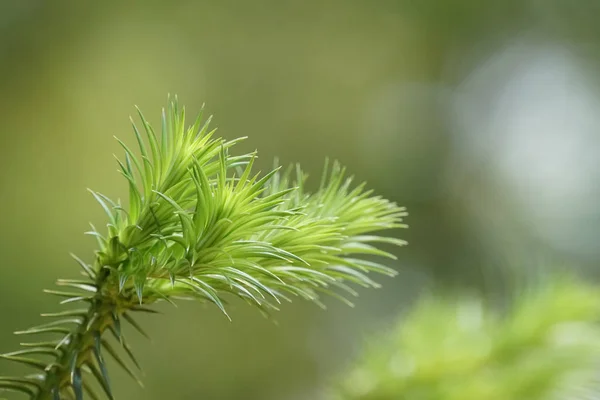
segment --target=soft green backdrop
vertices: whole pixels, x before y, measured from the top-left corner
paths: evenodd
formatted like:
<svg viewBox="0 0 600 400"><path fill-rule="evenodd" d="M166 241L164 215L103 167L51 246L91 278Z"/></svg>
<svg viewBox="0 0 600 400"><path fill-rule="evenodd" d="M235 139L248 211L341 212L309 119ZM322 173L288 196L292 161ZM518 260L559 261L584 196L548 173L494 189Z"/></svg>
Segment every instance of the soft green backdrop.
<svg viewBox="0 0 600 400"><path fill-rule="evenodd" d="M224 137L250 136L240 150L259 150L261 168L268 168L276 155L284 164L298 161L316 177L326 156L336 158L381 194L409 207L411 229L397 233L411 244L398 252L400 276L377 291L362 292L354 310L330 301L327 313L300 301L284 307L275 324L242 304L234 303L231 324L213 308L185 303L165 316L144 318L154 343L130 335L146 369L143 391L119 374L114 379L119 399L313 399L360 346L365 334L385 325L426 286L445 285L497 295L512 284L511 270L550 264L572 266L592 275L600 254L595 243L600 231L600 200L598 95L600 42L600 3L593 0L525 0L266 1L99 1L0 0L0 351L14 350L19 342L10 332L39 322L38 313L57 309L56 300L40 293L58 277L70 277L78 272L69 250L90 261L94 242L83 235L89 221L103 225L102 212L85 189L90 187L115 197L126 193L111 153L120 151L112 135L131 140L129 118L138 104L152 122L157 120L168 93L177 94L192 115L205 103ZM16 372L12 365L0 362L0 376Z"/></svg>

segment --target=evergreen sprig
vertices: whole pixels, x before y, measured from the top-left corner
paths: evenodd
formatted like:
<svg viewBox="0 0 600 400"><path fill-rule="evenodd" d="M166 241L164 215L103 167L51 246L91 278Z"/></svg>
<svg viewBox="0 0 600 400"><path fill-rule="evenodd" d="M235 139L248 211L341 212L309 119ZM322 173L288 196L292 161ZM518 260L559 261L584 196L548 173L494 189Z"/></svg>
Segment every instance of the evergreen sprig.
<svg viewBox="0 0 600 400"><path fill-rule="evenodd" d="M319 303L319 294L324 293L344 299L357 294L347 283L370 287L379 286L366 275L372 271L393 277L395 270L363 257L380 256L394 259L393 255L375 246L380 243L404 245L403 240L377 235L372 232L393 228L401 228L405 210L365 189L364 184L356 186L337 162L325 168L319 189L313 194L304 191L306 176L297 165L283 174L278 167L264 175L252 171L256 153L233 156L228 151L242 139L228 141L217 137L200 114L192 126L186 128L185 113L174 99L163 113L158 135L140 111L141 129L132 122L138 149L137 155L123 142L118 140L125 152L124 160L117 159L121 173L130 185L127 207L95 191L90 191L108 215L107 232L102 232L93 227L87 234L96 237L99 248L91 265L73 255L86 277L80 280L63 279L56 282L66 290L49 290L45 292L64 298L61 304L82 303L84 308L43 315L55 321L15 333L22 335L52 334L56 339L23 344L23 349L0 357L32 367L38 372L24 377L0 377L0 391L20 392L38 400L83 399L85 391L92 400L101 398L90 383L90 377L97 381L107 397L114 400L104 356L108 354L135 379L135 372L124 358L139 366L121 331L121 322L126 321L142 334L147 335L132 316L138 312L155 312L147 306L163 299L172 303L177 298L191 298L213 303L226 315L225 298L227 294L237 296L267 313L294 295ZM107 331L115 336L123 348L123 356L103 337ZM37 356L50 356L51 362L41 361Z"/></svg>
<svg viewBox="0 0 600 400"><path fill-rule="evenodd" d="M388 332L370 340L355 366L344 374L334 398L342 400L394 400L398 399L443 400L583 400L600 398L600 381L597 376L600 363L600 292L595 286L567 276L552 276L545 279L519 294L511 306L503 312L492 309L479 297L427 296Z"/></svg>

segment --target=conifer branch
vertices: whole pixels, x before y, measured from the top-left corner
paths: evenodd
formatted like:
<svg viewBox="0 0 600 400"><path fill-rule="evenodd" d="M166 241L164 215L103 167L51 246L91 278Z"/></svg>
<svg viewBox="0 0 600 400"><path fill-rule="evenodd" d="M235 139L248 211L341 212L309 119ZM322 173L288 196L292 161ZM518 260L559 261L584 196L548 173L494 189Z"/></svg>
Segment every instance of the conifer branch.
<svg viewBox="0 0 600 400"><path fill-rule="evenodd" d="M553 275L521 292L505 313L490 309L480 297L427 296L389 331L368 340L366 349L349 371L344 374L333 398L343 400L384 400L407 399L436 400L506 400L510 399L563 400L579 400L599 398L600 382L597 376L600 363L600 291L594 286L571 277Z"/></svg>
<svg viewBox="0 0 600 400"><path fill-rule="evenodd" d="M233 156L228 152L240 139L228 141L217 137L201 114L189 128L185 124L185 109L179 109L176 98L163 113L158 135L139 110L141 129L132 122L139 153L135 154L127 144L117 139L125 152L124 159L117 159L119 170L130 186L127 206L94 191L90 192L107 214L108 221L106 233L93 227L87 234L95 237L99 246L92 265L74 256L86 278L81 280L60 280L56 283L65 290L47 290L49 294L62 298L61 304L83 304L83 308L45 315L54 321L16 333L22 335L52 334L56 339L23 344L22 350L1 355L6 359L32 367L37 373L24 377L0 377L0 391L19 392L37 400L102 398L90 385L91 380L97 380L106 398L114 399L105 359L109 355L139 382L131 365L139 365L121 331L121 325L126 322L142 334L147 335L134 319L135 313L154 312L149 306L156 302L190 298L212 303L227 316L224 296L234 295L268 313L277 309L279 302L298 296L322 305L319 294L329 294L350 303L346 298L357 294L349 283L372 288L379 285L366 274L375 272L394 277L394 269L364 257L378 256L393 259L393 255L378 248L377 244L405 245L403 240L377 235L378 231L403 227L405 209L367 191L363 185L353 186L352 179L337 162L325 168L319 190L311 194L304 190L305 176L297 165L283 174L278 167L264 175L252 171L256 153ZM104 339L107 332L116 337L123 350L119 353ZM41 361L38 356L50 356L51 362Z"/></svg>

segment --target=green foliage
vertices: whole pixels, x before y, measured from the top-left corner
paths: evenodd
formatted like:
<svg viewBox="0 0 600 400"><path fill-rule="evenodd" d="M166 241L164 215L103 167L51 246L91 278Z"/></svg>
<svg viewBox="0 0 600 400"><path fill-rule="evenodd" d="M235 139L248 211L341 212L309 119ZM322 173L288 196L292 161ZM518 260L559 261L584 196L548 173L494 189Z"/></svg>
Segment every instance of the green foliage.
<svg viewBox="0 0 600 400"><path fill-rule="evenodd" d="M595 287L564 277L556 277L522 293L504 313L489 310L479 298L427 297L389 332L371 343L355 368L346 375L339 388L338 397L345 400L389 400L393 399L428 400L529 400L588 399L598 389L597 368L600 357L600 327L597 323L600 312L600 291Z"/></svg>
<svg viewBox="0 0 600 400"><path fill-rule="evenodd" d="M278 168L264 175L252 172L256 153L234 156L228 153L240 139L228 141L217 137L200 115L191 127L185 126L185 113L174 100L162 115L160 134L156 134L140 111L141 127L133 126L139 152L138 156L123 142L119 141L125 152L124 161L118 160L121 173L129 183L129 199L127 207L97 192L91 192L108 215L107 233L92 228L88 234L95 236L99 247L93 263L89 264L74 256L84 272L85 280L58 280L67 291L46 291L65 299L61 303L84 303L84 308L44 315L56 321L15 333L23 335L52 334L57 339L23 344L23 350L1 355L6 359L33 367L38 373L24 377L0 377L0 391L24 392L33 399L83 399L86 391L91 399L100 398L89 382L92 375L109 399L113 398L104 356L109 353L135 380L135 372L124 358L139 366L121 331L122 321L126 321L142 334L147 335L132 317L134 313L154 311L146 306L161 300L196 299L214 304L226 315L225 295L237 296L267 313L292 296L299 296L319 304L319 294L324 293L346 300L347 295L357 295L348 283L369 287L378 285L366 275L371 271L393 276L394 270L363 257L380 256L394 259L393 255L376 247L378 243L404 245L403 240L375 235L375 231L403 227L404 209L365 190L364 185L352 186L352 178L345 177L345 170L337 163L325 168L319 189L313 194L304 191L306 177L297 165L282 174ZM124 357L103 338L106 331L115 336L123 349ZM50 356L50 363L32 357Z"/></svg>

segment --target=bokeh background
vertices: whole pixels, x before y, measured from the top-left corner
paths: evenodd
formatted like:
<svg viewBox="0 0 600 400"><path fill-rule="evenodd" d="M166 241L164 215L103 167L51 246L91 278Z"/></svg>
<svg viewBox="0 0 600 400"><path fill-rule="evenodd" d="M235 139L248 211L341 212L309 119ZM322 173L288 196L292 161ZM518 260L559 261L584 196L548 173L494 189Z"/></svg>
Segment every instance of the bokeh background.
<svg viewBox="0 0 600 400"><path fill-rule="evenodd" d="M300 162L312 176L318 176L326 156L339 160L377 192L409 208L410 229L396 233L411 244L397 251L399 276L393 280L381 278L383 289L362 292L354 310L330 300L326 312L300 301L285 306L274 324L243 304L233 303L231 324L216 309L190 303L168 311L168 316L143 318L154 342L129 334L145 368L145 389L136 388L117 368L113 370L115 390L123 399L315 399L361 346L367 334L387 325L424 290L478 291L501 299L528 269L569 268L596 280L600 249L597 243L600 227L600 2L593 0L411 0L195 1L97 2L26 0L0 0L0 352L15 350L19 341L10 332L39 322L38 313L58 309L55 299L41 293L58 277L74 277L78 272L69 250L91 261L95 242L82 234L90 221L103 226L102 211L86 191L88 186L115 198L127 194L111 154L121 152L112 135L132 139L128 117L137 105L156 123L169 93L177 95L192 115L205 103L223 137L250 136L239 151L259 150L261 168L267 169L276 155L282 163ZM11 364L0 362L0 376L20 371Z"/></svg>

